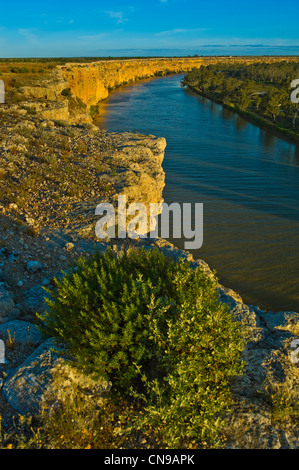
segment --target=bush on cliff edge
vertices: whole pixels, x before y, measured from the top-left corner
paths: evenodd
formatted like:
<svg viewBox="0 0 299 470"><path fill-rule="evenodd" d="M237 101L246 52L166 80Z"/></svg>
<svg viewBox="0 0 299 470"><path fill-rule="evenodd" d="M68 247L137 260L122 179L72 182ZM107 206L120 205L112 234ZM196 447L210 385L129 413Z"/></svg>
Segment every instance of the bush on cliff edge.
<svg viewBox="0 0 299 470"><path fill-rule="evenodd" d="M159 434L166 446L175 447L187 442L216 441L220 414L226 410L231 402L229 379L241 373L240 354L244 346L240 327L233 319L228 307L219 301L216 280L206 275L201 268L193 269L187 261L174 262L157 250L138 249L125 252L120 256L110 251L104 254L97 252L88 259L80 259L73 271L56 282L56 288L49 289L48 307L41 329L47 335L65 344L68 352L77 359L74 364L93 376L108 378L112 383L111 397L134 396L139 410L134 416L130 415L131 429L137 429L154 434Z"/></svg>

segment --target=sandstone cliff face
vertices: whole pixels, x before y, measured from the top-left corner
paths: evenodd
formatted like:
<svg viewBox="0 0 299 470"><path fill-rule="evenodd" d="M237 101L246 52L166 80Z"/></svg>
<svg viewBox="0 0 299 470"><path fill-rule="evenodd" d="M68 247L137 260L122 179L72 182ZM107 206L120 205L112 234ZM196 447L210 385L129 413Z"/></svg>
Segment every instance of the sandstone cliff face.
<svg viewBox="0 0 299 470"><path fill-rule="evenodd" d="M272 62L280 60L287 60L287 58L270 58L251 57L246 58L238 57L199 57L197 58L179 58L137 59L101 61L87 64L75 64L69 63L58 68L61 78L67 82L73 95L79 98L89 107L108 97L109 91L117 87L128 83L132 83L138 80L153 77L157 75L165 75L169 73L184 73L189 71L193 68L225 61L236 63L237 62L243 62L250 63L259 61L268 62Z"/></svg>
<svg viewBox="0 0 299 470"><path fill-rule="evenodd" d="M30 86L24 86L20 88L20 92L21 92L25 99L45 100L54 101L61 100L61 93L69 84L58 76L53 78L53 80L40 81L38 85Z"/></svg>

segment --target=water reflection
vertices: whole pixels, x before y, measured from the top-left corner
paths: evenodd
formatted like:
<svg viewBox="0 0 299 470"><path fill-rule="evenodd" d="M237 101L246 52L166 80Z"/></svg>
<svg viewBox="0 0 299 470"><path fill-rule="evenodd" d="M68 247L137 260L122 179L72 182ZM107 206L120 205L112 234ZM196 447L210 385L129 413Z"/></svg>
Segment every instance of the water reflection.
<svg viewBox="0 0 299 470"><path fill-rule="evenodd" d="M299 166L299 145L298 145L291 147L292 154L293 152L293 156L292 160L295 164Z"/></svg>
<svg viewBox="0 0 299 470"><path fill-rule="evenodd" d="M237 113L235 121L235 127L237 131L242 131L244 129L248 126L248 122L239 115Z"/></svg>
<svg viewBox="0 0 299 470"><path fill-rule="evenodd" d="M266 131L261 129L260 136L262 145L270 148L275 146L277 139L274 135Z"/></svg>
<svg viewBox="0 0 299 470"><path fill-rule="evenodd" d="M226 120L231 120L235 118L235 114L230 110L224 107L223 106L221 114L223 119Z"/></svg>

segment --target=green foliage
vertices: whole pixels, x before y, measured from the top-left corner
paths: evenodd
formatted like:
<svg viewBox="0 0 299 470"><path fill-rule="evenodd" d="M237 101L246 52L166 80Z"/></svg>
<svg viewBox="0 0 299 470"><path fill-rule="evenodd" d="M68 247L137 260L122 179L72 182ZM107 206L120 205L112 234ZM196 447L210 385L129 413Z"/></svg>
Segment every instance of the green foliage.
<svg viewBox="0 0 299 470"><path fill-rule="evenodd" d="M243 112L252 112L263 118L271 121L284 129L298 131L298 125L296 121L298 114L298 104L292 103L290 96L290 85L293 80L299 76L299 62L290 60L272 63L265 63L259 62L250 64L240 63L222 63L195 68L184 77L182 84L193 86L202 94L219 102L232 105L235 110L239 110Z"/></svg>
<svg viewBox="0 0 299 470"><path fill-rule="evenodd" d="M98 114L99 110L99 106L97 105L94 105L90 106L90 116L93 118Z"/></svg>
<svg viewBox="0 0 299 470"><path fill-rule="evenodd" d="M66 89L62 90L61 95L63 96L70 97L72 96L70 88L64 88Z"/></svg>
<svg viewBox="0 0 299 470"><path fill-rule="evenodd" d="M41 328L44 333L65 344L68 352L76 358L75 364L87 373L112 380L112 397L132 395L140 406L130 418L133 428L161 434L166 446L177 446L184 442L215 440L220 423L219 416L230 404L229 379L241 372L240 353L244 346L240 326L233 319L228 307L219 301L216 280L206 275L201 268L193 269L187 261L174 262L157 250L128 250L119 257L111 251L104 255L97 252L88 259L80 259L75 269L56 282L57 287L49 290L48 309ZM124 434L133 429L128 427Z"/></svg>

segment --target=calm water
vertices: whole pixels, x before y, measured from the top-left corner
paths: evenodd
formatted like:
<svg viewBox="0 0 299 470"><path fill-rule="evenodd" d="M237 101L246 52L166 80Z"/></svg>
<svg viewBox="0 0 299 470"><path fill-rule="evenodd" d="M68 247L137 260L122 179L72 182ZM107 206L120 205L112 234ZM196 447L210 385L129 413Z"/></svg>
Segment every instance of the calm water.
<svg viewBox="0 0 299 470"><path fill-rule="evenodd" d="M204 240L201 249L192 252L195 258L202 258L215 270L221 283L239 292L245 302L272 310L288 310L299 311L299 285L298 278L299 256L299 147L279 139L247 122L235 114L181 87L182 74L145 81L123 87L112 93L106 101L101 104L101 117L97 125L109 131L130 131L166 137L167 145L163 167L166 174L166 184L163 195L165 202L202 202L204 209ZM183 248L184 240L177 240L169 240Z"/></svg>

